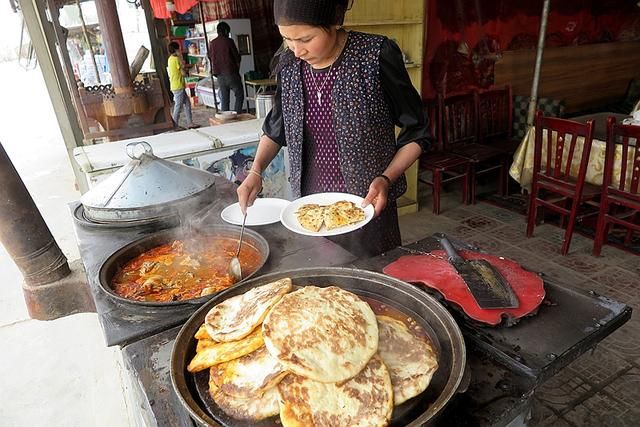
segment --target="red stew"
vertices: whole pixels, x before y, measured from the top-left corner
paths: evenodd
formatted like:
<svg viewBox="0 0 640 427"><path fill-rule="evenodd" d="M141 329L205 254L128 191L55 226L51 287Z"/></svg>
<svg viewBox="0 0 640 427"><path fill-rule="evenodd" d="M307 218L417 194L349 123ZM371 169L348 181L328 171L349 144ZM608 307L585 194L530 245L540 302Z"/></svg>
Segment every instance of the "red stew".
<svg viewBox="0 0 640 427"><path fill-rule="evenodd" d="M237 249L238 240L236 238L216 236L202 236L193 239L179 240L150 249L125 264L116 274L112 280L111 286L117 295L131 300L142 301L165 302L186 300L218 292L227 288L233 284L227 272L228 266ZM262 260L262 256L256 248L249 244L243 243L239 259L244 277L256 271Z"/></svg>

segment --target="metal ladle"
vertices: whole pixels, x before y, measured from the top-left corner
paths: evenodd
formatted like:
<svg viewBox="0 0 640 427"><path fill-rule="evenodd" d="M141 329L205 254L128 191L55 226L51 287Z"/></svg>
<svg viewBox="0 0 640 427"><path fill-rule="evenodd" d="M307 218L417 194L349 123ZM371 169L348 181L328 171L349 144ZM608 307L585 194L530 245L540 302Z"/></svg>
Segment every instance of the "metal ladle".
<svg viewBox="0 0 640 427"><path fill-rule="evenodd" d="M229 264L228 271L229 276L232 278L234 283L239 282L242 278L242 274L240 262L238 257L239 257L243 236L247 214L245 213L243 217L243 220L241 228L240 237L237 250L235 256L231 260Z"/></svg>

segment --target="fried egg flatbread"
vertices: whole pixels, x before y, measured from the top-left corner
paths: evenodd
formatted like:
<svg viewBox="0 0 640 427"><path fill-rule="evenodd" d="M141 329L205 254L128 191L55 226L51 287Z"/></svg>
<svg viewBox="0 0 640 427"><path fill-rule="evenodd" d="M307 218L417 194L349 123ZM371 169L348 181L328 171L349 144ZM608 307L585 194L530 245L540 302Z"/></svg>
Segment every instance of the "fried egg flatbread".
<svg viewBox="0 0 640 427"><path fill-rule="evenodd" d="M240 398L228 395L222 392L211 379L210 375L209 388L209 393L212 398L218 407L228 415L236 419L257 421L277 415L279 412L278 393L275 387L268 390L262 395L257 395L250 398Z"/></svg>
<svg viewBox="0 0 640 427"><path fill-rule="evenodd" d="M396 406L421 393L428 387L432 377L438 366L436 355L429 343L412 333L403 322L387 316L377 316L379 329L379 342L378 353L387 367L389 371L393 388L394 402Z"/></svg>
<svg viewBox="0 0 640 427"><path fill-rule="evenodd" d="M389 423L393 409L393 391L389 374L387 369L379 356L374 356L363 370L355 377L343 383L321 383L291 373L279 383L277 387L280 394L280 419L283 427L312 425L337 427L344 426L384 426Z"/></svg>
<svg viewBox="0 0 640 427"><path fill-rule="evenodd" d="M196 354L187 367L188 372L197 372L208 368L214 365L238 358L250 353L261 347L264 343L261 328L257 328L246 337L238 341L218 343L213 341L211 345L206 345Z"/></svg>
<svg viewBox="0 0 640 427"><path fill-rule="evenodd" d="M256 287L243 294L228 299L213 307L207 314L205 318L206 329L210 337L216 341L223 342L236 341L250 334L257 326L261 324L269 309L275 304L287 293L292 289L292 283L290 279L286 278L262 286Z"/></svg>
<svg viewBox="0 0 640 427"><path fill-rule="evenodd" d="M356 206L354 203L346 201L340 201L328 206L324 213L324 221L325 225L329 230L353 224L365 220L365 215L364 210Z"/></svg>
<svg viewBox="0 0 640 427"><path fill-rule="evenodd" d="M335 286L323 288L312 286L306 286L284 296L270 311L263 322L262 329L267 349L287 370L320 382L335 382L344 381L357 375L367 364L378 348L378 327L375 315L368 304L352 293Z"/></svg>
<svg viewBox="0 0 640 427"><path fill-rule="evenodd" d="M317 232L320 230L323 224L325 207L313 204L314 205L302 205L296 212L296 216L298 221L302 227L310 231Z"/></svg>
<svg viewBox="0 0 640 427"><path fill-rule="evenodd" d="M228 395L241 398L249 398L261 395L267 390L276 386L287 374L277 359L273 358L264 346L249 354L239 358L213 366L210 370L211 379L222 392Z"/></svg>

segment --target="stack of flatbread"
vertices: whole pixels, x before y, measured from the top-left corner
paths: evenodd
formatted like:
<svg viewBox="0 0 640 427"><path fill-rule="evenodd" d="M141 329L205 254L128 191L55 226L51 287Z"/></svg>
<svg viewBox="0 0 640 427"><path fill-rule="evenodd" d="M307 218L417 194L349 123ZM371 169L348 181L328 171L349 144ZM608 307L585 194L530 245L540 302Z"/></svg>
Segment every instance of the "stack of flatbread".
<svg viewBox="0 0 640 427"><path fill-rule="evenodd" d="M205 324L196 332L197 352L187 368L191 373L209 369L209 392L214 402L228 415L237 419L255 421L278 415L283 426L321 425L344 426L385 426L390 422L394 406L420 394L426 389L437 366L436 356L428 341L412 331L410 318L405 322L391 317L375 314L369 305L355 294L334 286L322 288L308 285L293 291L291 279L283 279L251 290L226 300L211 309L205 319Z"/></svg>
<svg viewBox="0 0 640 427"><path fill-rule="evenodd" d="M347 201L339 201L329 205L307 204L300 206L296 212L296 216L298 221L302 227L308 230L316 232L320 231L323 225L329 230L335 229L360 222L365 219L365 214L363 209L357 206L353 202Z"/></svg>

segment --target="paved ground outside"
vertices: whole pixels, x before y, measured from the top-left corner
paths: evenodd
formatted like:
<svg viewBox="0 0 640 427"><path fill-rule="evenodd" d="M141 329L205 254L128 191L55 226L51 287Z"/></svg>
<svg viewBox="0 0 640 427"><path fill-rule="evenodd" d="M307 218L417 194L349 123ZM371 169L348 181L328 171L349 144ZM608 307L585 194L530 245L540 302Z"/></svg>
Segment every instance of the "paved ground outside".
<svg viewBox="0 0 640 427"><path fill-rule="evenodd" d="M106 348L96 313L79 314L48 322L29 320L21 289L22 275L0 244L0 276L3 282L0 288L0 340L3 344L0 368L0 426L126 426L130 423L124 395L122 360L118 349ZM79 259L78 251L66 203L79 198L67 154L40 70L25 71L14 62L0 63L0 92L4 96L0 108L0 141L22 178L57 242L69 260Z"/></svg>
<svg viewBox="0 0 640 427"><path fill-rule="evenodd" d="M105 346L95 313L80 314L48 322L29 320L22 297L20 273L0 245L0 274L4 281L0 289L0 339L3 343L0 371L0 425L5 426L123 426L134 425L126 399L126 384L119 350ZM557 254L562 234L558 228L548 225L537 227L534 238L526 239L524 217L482 202L473 206L460 206L458 194L447 194L443 201L443 215L431 215L431 196L421 187L421 212L401 218L403 241L409 243L440 231L517 261L567 283L577 283L635 307L640 304L640 265L638 257L611 247L605 247L602 258L594 258L590 255L592 240L575 235L570 255L563 257ZM0 128L0 140L29 189L59 245L70 260L79 258L71 221L66 204L78 198L69 162L39 70L26 72L13 63L0 63L0 87L4 102L0 106L3 124ZM640 322L635 313L629 322L590 353L580 358L538 390L533 424L568 426L640 426L640 409L637 404L640 392ZM213 109L197 108L193 118L205 127Z"/></svg>

